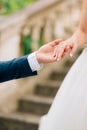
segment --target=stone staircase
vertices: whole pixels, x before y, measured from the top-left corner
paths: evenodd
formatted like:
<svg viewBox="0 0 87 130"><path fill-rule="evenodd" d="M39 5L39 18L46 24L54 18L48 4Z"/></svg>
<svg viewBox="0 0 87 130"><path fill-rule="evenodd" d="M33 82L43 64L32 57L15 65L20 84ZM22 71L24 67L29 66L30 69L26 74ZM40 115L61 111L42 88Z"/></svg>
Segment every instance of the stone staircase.
<svg viewBox="0 0 87 130"><path fill-rule="evenodd" d="M52 103L54 97L60 86L60 85L64 78L70 67L73 63L77 57L77 55L74 59L73 57L70 61L70 58L65 60L62 65L59 69L54 66L55 69L52 69L50 72L50 74L47 79L46 79L42 81L37 82L33 95L29 95L25 96L19 100L18 105L18 109L13 113L5 114L7 113L0 113L0 130L38 130L38 126L40 119L41 116L47 113Z"/></svg>

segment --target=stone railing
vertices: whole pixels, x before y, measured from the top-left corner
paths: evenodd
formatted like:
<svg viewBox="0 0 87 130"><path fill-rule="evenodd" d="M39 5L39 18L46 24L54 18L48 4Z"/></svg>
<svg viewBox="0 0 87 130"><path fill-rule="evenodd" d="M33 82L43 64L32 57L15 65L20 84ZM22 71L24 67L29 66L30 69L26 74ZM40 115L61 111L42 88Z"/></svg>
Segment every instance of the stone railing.
<svg viewBox="0 0 87 130"><path fill-rule="evenodd" d="M9 56L11 58L14 56L14 57L18 55L18 53L15 55L14 53L19 51L18 50L17 48L19 48L20 51L20 40L21 36L29 35L30 33L32 40L33 38L33 42L31 45L32 50L34 50L38 48L38 41L41 39L43 43L48 42L54 39L55 38L61 37L65 37L65 35L70 34L70 31L75 30L71 28L70 30L71 25L75 24L76 21L78 21L79 11L77 7L78 5L79 7L79 2L74 2L67 0L63 1L59 0L50 0L46 1L46 2L42 0L43 1L39 1L32 5L14 14L1 19L0 24L0 45L2 49L5 53L5 55L4 57L2 55L3 52L1 50L0 53L0 59L3 59L5 57L6 57L6 52L8 53L9 50L9 53L7 57L8 60ZM16 48L17 50L13 49ZM12 55L13 52L14 55ZM7 48L8 45L8 50ZM68 32L69 30L69 34ZM5 47L4 45L5 43ZM6 51L5 49L6 47ZM11 47L11 51L10 50ZM11 52L11 56L10 55ZM74 26L75 28L75 25Z"/></svg>
<svg viewBox="0 0 87 130"><path fill-rule="evenodd" d="M24 54L24 47L23 39L27 37L28 36L30 36L32 40L31 41L29 46L32 51L34 51L42 44L46 43L59 37L61 37L65 38L72 34L72 33L76 28L78 23L80 12L80 2L79 2L76 0L71 1L69 0L39 0L34 4L16 13L9 16L3 17L0 20L0 60L6 60L14 58ZM1 97L0 105L0 110L6 111L14 108L14 105L12 104L16 104L12 101L16 101L18 99L19 95L23 95L24 92L28 89L30 85L33 86L33 85L29 79L28 80L26 79L21 79L23 80L12 81L1 84L0 85L0 99ZM25 84L26 80L27 80L27 83L25 87ZM29 85L28 83L29 80Z"/></svg>

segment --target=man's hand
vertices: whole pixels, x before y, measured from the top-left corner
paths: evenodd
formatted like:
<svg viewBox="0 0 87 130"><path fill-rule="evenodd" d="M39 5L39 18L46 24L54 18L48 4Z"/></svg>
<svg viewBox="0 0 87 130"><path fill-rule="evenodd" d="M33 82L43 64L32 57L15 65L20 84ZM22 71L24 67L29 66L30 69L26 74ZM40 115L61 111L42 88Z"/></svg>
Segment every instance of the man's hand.
<svg viewBox="0 0 87 130"><path fill-rule="evenodd" d="M53 41L43 46L36 52L36 56L39 63L46 63L55 62L56 60L54 56L53 58L54 51L56 46L62 42L62 39L58 39L58 40Z"/></svg>

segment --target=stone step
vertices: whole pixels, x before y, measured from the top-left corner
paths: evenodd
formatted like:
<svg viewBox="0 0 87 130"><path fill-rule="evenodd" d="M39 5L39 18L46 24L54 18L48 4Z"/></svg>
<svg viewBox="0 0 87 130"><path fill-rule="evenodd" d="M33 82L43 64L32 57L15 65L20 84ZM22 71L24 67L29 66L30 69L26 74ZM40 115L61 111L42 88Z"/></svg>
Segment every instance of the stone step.
<svg viewBox="0 0 87 130"><path fill-rule="evenodd" d="M33 95L31 96L27 96L19 100L18 109L18 111L23 112L28 112L26 113L30 112L34 114L43 115L47 113L52 103L53 99L53 98L44 97Z"/></svg>
<svg viewBox="0 0 87 130"><path fill-rule="evenodd" d="M51 80L55 80L60 82L61 81L62 82L67 73L67 68L66 67L60 70L55 70L51 72L48 78Z"/></svg>
<svg viewBox="0 0 87 130"><path fill-rule="evenodd" d="M85 46L81 46L76 52L77 57L80 55L86 46L84 45Z"/></svg>
<svg viewBox="0 0 87 130"><path fill-rule="evenodd" d="M78 50L75 55L71 58L69 57L65 58L65 59L62 65L60 67L60 71L59 68L57 68L59 69L55 68L57 70L52 71L50 74L49 78L50 80L54 80L63 81L64 78L70 69L71 67L74 63L78 57L81 53L83 49L82 48Z"/></svg>
<svg viewBox="0 0 87 130"><path fill-rule="evenodd" d="M41 95L47 97L54 97L56 94L60 86L61 82L55 81L54 81L48 80L50 81L46 81L40 82L36 85L34 93L41 96Z"/></svg>
<svg viewBox="0 0 87 130"><path fill-rule="evenodd" d="M20 113L17 112L13 113L7 113L9 114L4 113L0 113L0 130L38 130L38 124L40 120L40 116L35 115L31 114L27 113L29 114L24 113Z"/></svg>
<svg viewBox="0 0 87 130"><path fill-rule="evenodd" d="M80 48L76 51L75 56L74 54L72 58L70 58L70 56L66 58L66 60L64 62L63 66L70 68L79 56L82 52L83 50L83 48Z"/></svg>
<svg viewBox="0 0 87 130"><path fill-rule="evenodd" d="M64 61L63 66L63 67L67 67L69 70L70 68L73 64L75 61L75 59L69 60L71 59L68 59Z"/></svg>

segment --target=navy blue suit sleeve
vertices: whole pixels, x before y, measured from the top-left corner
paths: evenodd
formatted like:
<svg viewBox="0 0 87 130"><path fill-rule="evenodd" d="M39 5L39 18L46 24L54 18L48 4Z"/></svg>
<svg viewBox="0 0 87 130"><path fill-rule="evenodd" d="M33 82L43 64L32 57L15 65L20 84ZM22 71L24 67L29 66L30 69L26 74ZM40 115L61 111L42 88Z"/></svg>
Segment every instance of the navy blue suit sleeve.
<svg viewBox="0 0 87 130"><path fill-rule="evenodd" d="M25 56L21 56L23 57L12 59L14 60L6 61L1 61L0 64L0 82L3 82L14 79L23 78L25 77L37 75L37 72L36 71L34 72L33 73L30 67L27 59L27 55Z"/></svg>

